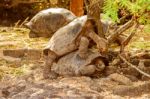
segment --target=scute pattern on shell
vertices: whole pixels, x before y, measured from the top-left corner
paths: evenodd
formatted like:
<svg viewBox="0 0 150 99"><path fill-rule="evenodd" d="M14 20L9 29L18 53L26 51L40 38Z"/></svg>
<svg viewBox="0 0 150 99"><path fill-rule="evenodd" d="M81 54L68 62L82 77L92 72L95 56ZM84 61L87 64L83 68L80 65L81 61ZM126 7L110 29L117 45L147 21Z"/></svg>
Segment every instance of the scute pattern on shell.
<svg viewBox="0 0 150 99"><path fill-rule="evenodd" d="M93 52L89 50L87 53L88 53L88 57L84 59L83 59L78 55L78 51L75 51L68 54L60 58L56 64L55 62L52 66L52 71L53 71L60 75L67 76L76 76L81 74L77 74L80 72L80 67L81 69L83 65L84 66L91 64L94 60L95 59L102 56L101 55L99 52Z"/></svg>
<svg viewBox="0 0 150 99"><path fill-rule="evenodd" d="M67 24L76 18L76 17L73 13L66 9L62 8L51 8L49 9L43 10L36 14L30 21L31 22L29 22L25 25L38 36L36 37L49 37L60 28Z"/></svg>
<svg viewBox="0 0 150 99"><path fill-rule="evenodd" d="M79 37L80 34L87 20L87 16L83 16L78 18L77 18L71 22L67 25L59 29L52 37L48 43L46 48L44 49L49 49L54 52L58 55L61 56L76 49L77 49L76 41L77 37Z"/></svg>

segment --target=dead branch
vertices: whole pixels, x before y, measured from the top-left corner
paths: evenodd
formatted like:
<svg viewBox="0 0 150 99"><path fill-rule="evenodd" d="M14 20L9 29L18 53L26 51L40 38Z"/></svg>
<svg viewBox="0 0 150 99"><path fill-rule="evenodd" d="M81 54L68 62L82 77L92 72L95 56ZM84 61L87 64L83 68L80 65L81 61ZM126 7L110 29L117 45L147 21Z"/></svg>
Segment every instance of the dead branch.
<svg viewBox="0 0 150 99"><path fill-rule="evenodd" d="M138 25L140 24L136 23L131 32L129 36L121 43L120 52L123 52L125 47L126 46L127 46L131 39L132 39L136 32L138 27L140 26Z"/></svg>
<svg viewBox="0 0 150 99"><path fill-rule="evenodd" d="M85 6L87 13L88 17L93 20L93 21L96 26L96 31L99 36L104 38L105 37L103 29L102 24L100 20L101 19L100 16L101 11L104 1L102 0L84 0Z"/></svg>
<svg viewBox="0 0 150 99"><path fill-rule="evenodd" d="M133 59L135 58L142 59L150 59L150 51L149 50L145 50L139 53L137 53L130 57Z"/></svg>
<svg viewBox="0 0 150 99"><path fill-rule="evenodd" d="M70 10L77 16L81 16L85 13L84 12L83 8L84 4L83 0L70 0Z"/></svg>
<svg viewBox="0 0 150 99"><path fill-rule="evenodd" d="M121 24L127 20L125 19L131 15L128 14L124 16L119 19L119 23Z"/></svg>
<svg viewBox="0 0 150 99"><path fill-rule="evenodd" d="M138 67L128 62L124 57L119 54L120 59L123 60L126 64L135 69L140 73L144 75L145 76L149 77L150 79L150 75L146 73L138 68L136 68Z"/></svg>
<svg viewBox="0 0 150 99"><path fill-rule="evenodd" d="M125 31L132 26L134 22L133 23L133 19L132 19L125 24L116 30L113 34L108 37L108 40L109 44L116 40L116 39L118 36L119 35L123 32Z"/></svg>
<svg viewBox="0 0 150 99"><path fill-rule="evenodd" d="M18 20L15 24L14 28L17 28L18 27L20 22L22 21L20 20Z"/></svg>
<svg viewBox="0 0 150 99"><path fill-rule="evenodd" d="M20 25L19 27L21 28L29 19L29 17L27 17Z"/></svg>
<svg viewBox="0 0 150 99"><path fill-rule="evenodd" d="M86 12L88 9L89 2L86 0L84 0L85 8Z"/></svg>

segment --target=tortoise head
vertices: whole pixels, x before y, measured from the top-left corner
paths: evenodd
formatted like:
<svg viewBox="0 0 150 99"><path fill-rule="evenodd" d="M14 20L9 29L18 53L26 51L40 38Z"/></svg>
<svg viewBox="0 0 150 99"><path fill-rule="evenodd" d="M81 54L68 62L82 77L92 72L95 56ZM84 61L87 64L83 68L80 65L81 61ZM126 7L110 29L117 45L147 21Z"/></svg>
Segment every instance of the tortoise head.
<svg viewBox="0 0 150 99"><path fill-rule="evenodd" d="M34 38L43 37L47 38L51 37L51 34L49 33L47 33L47 31L42 32L44 31L38 26L40 25L30 22L26 23L23 25L30 30L29 35L30 38Z"/></svg>
<svg viewBox="0 0 150 99"><path fill-rule="evenodd" d="M28 22L24 24L25 27L31 30L32 28L32 26L31 22Z"/></svg>
<svg viewBox="0 0 150 99"><path fill-rule="evenodd" d="M24 24L25 27L29 29L30 29L29 36L30 38L34 38L39 37L35 31L34 33L34 29L31 22L28 22Z"/></svg>

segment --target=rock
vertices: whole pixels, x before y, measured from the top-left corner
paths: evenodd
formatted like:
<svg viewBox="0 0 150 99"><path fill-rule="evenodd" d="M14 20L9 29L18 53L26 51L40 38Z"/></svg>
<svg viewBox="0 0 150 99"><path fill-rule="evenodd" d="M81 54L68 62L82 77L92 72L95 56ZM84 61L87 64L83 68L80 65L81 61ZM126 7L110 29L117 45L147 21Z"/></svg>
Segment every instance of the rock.
<svg viewBox="0 0 150 99"><path fill-rule="evenodd" d="M26 56L27 60L40 60L42 56L42 50L36 49L28 49L26 52Z"/></svg>
<svg viewBox="0 0 150 99"><path fill-rule="evenodd" d="M116 72L117 70L118 69L114 66L106 66L104 72L105 75L107 76Z"/></svg>
<svg viewBox="0 0 150 99"><path fill-rule="evenodd" d="M109 78L110 78L115 81L119 82L120 84L127 85L132 85L132 81L128 78L122 75L115 73L110 75L109 74Z"/></svg>
<svg viewBox="0 0 150 99"><path fill-rule="evenodd" d="M150 82L149 81L144 83L143 83L139 85L133 86L117 86L117 87L113 89L113 93L117 95L124 96L129 96L133 97L142 95L143 94L149 93L150 91Z"/></svg>
<svg viewBox="0 0 150 99"><path fill-rule="evenodd" d="M120 72L126 75L131 75L137 77L141 74L138 72L138 71L131 67L127 67L129 68L120 68L119 71Z"/></svg>
<svg viewBox="0 0 150 99"><path fill-rule="evenodd" d="M26 49L14 49L10 50L6 49L8 50L3 50L3 54L4 56L8 56L12 57L19 58L23 57L25 54Z"/></svg>
<svg viewBox="0 0 150 99"><path fill-rule="evenodd" d="M135 94L135 88L131 86L127 86L122 85L115 87L113 90L113 94L119 95L122 96L134 96Z"/></svg>
<svg viewBox="0 0 150 99"><path fill-rule="evenodd" d="M113 89L111 88L115 88L113 87L118 86L118 82L112 81L110 78L106 77L108 78L95 79L94 80L94 85L95 83L99 86L96 86L105 91L108 90L106 91L111 90Z"/></svg>
<svg viewBox="0 0 150 99"><path fill-rule="evenodd" d="M133 82L134 82L138 81L138 78L132 75L124 75L131 80Z"/></svg>

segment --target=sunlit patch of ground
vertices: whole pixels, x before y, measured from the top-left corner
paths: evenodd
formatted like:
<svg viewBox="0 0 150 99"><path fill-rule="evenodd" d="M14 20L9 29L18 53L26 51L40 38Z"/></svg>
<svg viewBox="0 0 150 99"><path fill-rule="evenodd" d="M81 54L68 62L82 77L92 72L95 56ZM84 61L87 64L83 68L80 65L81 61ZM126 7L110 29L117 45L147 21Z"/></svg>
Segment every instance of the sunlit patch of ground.
<svg viewBox="0 0 150 99"><path fill-rule="evenodd" d="M150 50L150 31L148 30L146 30L148 28L149 29L150 27L145 27L146 29L144 30L144 26L142 29L138 29L135 35L131 41L128 46L128 50Z"/></svg>
<svg viewBox="0 0 150 99"><path fill-rule="evenodd" d="M40 49L44 48L46 43L47 43L48 39L44 38L36 38L32 39L28 37L29 30L24 28L9 28L5 27L7 28L0 27L0 49L10 49L25 48L29 48Z"/></svg>
<svg viewBox="0 0 150 99"><path fill-rule="evenodd" d="M145 50L150 50L150 35L149 37L150 33L150 30L146 31L145 32L143 27L142 29L138 29L137 31L131 40L125 48L125 51L130 51ZM120 46L119 48L118 44L114 43L114 45L113 43L111 47L115 50L120 50ZM131 29L133 28L130 29L123 33L124 34L127 36L129 36L130 32L131 34Z"/></svg>
<svg viewBox="0 0 150 99"><path fill-rule="evenodd" d="M5 58L7 59L4 59L2 54L2 50L7 49L18 49L23 48L28 49L26 48L31 49L43 49L46 45L48 41L48 39L44 38L30 38L28 37L29 31L29 30L25 28L21 28L5 27L0 27L0 79L5 75L18 76L22 75L28 72L29 68L32 63L31 61L30 63L28 59L28 61L23 59L19 60L15 60L8 57Z"/></svg>

